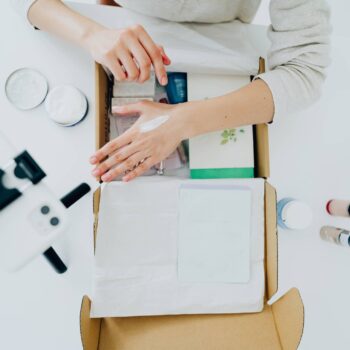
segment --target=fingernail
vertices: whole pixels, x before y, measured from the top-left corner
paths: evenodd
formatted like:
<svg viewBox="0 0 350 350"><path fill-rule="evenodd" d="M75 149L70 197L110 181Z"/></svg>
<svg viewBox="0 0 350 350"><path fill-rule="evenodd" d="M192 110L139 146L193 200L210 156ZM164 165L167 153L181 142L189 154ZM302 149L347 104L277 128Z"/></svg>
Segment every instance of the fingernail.
<svg viewBox="0 0 350 350"><path fill-rule="evenodd" d="M164 85L162 86L167 85L168 81L167 76L166 75L162 77L161 80L161 85Z"/></svg>
<svg viewBox="0 0 350 350"><path fill-rule="evenodd" d="M97 162L97 158L95 156L91 156L93 157L90 157L90 163L95 164Z"/></svg>
<svg viewBox="0 0 350 350"><path fill-rule="evenodd" d="M167 65L169 65L171 62L170 58L164 53L162 56L163 60L163 63Z"/></svg>
<svg viewBox="0 0 350 350"><path fill-rule="evenodd" d="M94 176L98 176L99 174L99 169L95 169L92 171L92 175Z"/></svg>
<svg viewBox="0 0 350 350"><path fill-rule="evenodd" d="M127 182L131 179L130 178L129 176L125 176L122 178L123 182Z"/></svg>
<svg viewBox="0 0 350 350"><path fill-rule="evenodd" d="M104 181L105 182L110 180L111 179L111 175L107 173L108 174L106 174L101 177L102 181Z"/></svg>

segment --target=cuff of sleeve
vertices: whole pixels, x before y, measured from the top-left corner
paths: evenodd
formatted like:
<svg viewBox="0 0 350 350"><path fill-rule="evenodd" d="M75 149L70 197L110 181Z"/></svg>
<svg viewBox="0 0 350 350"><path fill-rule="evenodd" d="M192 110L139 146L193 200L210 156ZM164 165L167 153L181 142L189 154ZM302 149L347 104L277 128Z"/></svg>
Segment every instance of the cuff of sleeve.
<svg viewBox="0 0 350 350"><path fill-rule="evenodd" d="M286 105L281 100L284 89L283 82L282 83L281 78L278 73L279 72L273 71L268 71L268 72L260 74L256 76L255 76L253 80L260 79L264 81L268 86L271 92L273 98L274 108L274 113L272 121L273 122L279 119L280 115L284 115L286 112L285 108L282 106Z"/></svg>
<svg viewBox="0 0 350 350"><path fill-rule="evenodd" d="M28 24L32 26L33 26L28 17L28 13L31 7L37 0L18 0L16 1L12 0L12 3L15 10L21 17L25 18Z"/></svg>

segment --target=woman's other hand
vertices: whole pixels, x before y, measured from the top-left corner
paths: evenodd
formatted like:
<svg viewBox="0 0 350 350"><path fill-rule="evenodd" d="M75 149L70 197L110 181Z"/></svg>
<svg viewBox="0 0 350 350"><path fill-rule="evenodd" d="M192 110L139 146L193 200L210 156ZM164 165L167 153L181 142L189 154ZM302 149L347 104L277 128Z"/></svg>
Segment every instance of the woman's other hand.
<svg viewBox="0 0 350 350"><path fill-rule="evenodd" d="M120 30L110 29L97 25L93 27L84 40L83 44L91 54L95 61L106 66L113 74L116 80L121 81L125 80L143 82L149 79L152 64L158 80L161 85L167 85L167 76L165 66L170 64L170 60L161 46L155 44L149 35L141 25L137 25Z"/></svg>
<svg viewBox="0 0 350 350"><path fill-rule="evenodd" d="M169 105L147 101L142 101L136 104L114 107L114 112L119 114L121 118L126 115L138 113L140 116L136 123L128 130L123 134L108 143L95 153L90 159L91 164L96 165L92 172L93 176L100 178L104 182L108 182L123 174L123 181L128 181L140 175L156 164L163 160L174 151L182 140L186 138L184 114L181 110L181 105Z"/></svg>

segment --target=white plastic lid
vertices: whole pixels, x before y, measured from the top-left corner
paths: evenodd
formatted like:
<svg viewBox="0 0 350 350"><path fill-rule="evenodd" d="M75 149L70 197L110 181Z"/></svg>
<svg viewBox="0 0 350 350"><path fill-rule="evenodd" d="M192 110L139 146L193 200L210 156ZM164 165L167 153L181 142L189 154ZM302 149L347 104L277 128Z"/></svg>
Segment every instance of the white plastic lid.
<svg viewBox="0 0 350 350"><path fill-rule="evenodd" d="M74 87L70 86L62 85L64 86L58 86L51 89L46 98L45 103L45 107L47 112L52 120L58 124L64 126L71 126L81 121L85 116L87 112L88 107L86 98L81 91Z"/></svg>
<svg viewBox="0 0 350 350"><path fill-rule="evenodd" d="M27 68L22 68L15 71L8 77L6 82L5 89L6 95L9 101L17 108L23 110L27 110L35 108L43 102L47 94L48 88L48 84L46 78L42 74L37 71L33 69Z"/></svg>
<svg viewBox="0 0 350 350"><path fill-rule="evenodd" d="M312 221L312 212L309 206L304 203L299 201L293 200L285 205L283 209L282 215L282 219L287 227L291 229L300 230L307 229L305 228L309 227Z"/></svg>
<svg viewBox="0 0 350 350"><path fill-rule="evenodd" d="M339 239L340 244L343 246L344 246L348 247L349 245L349 234L343 233L341 233Z"/></svg>

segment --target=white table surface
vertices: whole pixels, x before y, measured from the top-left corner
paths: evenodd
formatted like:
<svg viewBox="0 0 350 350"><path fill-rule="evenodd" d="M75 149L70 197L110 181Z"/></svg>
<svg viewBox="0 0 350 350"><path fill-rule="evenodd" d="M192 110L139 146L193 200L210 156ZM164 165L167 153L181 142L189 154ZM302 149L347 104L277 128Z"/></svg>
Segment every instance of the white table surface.
<svg viewBox="0 0 350 350"><path fill-rule="evenodd" d="M350 219L333 218L325 213L325 202L331 198L350 198L349 132L350 128L349 86L350 70L350 25L345 18L350 9L349 2L339 0L332 3L334 20L333 47L333 61L321 100L304 112L276 121L270 128L271 183L277 188L279 198L290 196L301 199L310 204L314 214L314 224L303 232L279 231L279 296L294 286L299 288L305 305L306 314L304 334L299 350L350 349L350 302L350 279L348 270L350 265L350 250L320 241L319 228L323 225L330 224L350 229ZM0 36L0 128L19 149L27 148L43 166L49 176L47 182L54 188L58 195L62 195L84 178L90 169L87 160L94 147L94 100L93 63L89 56L77 48L45 33L32 31L7 5L3 5L0 14L1 31ZM92 212L91 197L71 208L76 219L66 234L54 246L69 265L69 271L59 277L41 256L19 273L12 275L0 271L0 332L2 349L69 350L81 349L79 326L79 309L82 295L90 291L92 260L92 216L87 214ZM85 121L76 127L67 129L56 126L46 118L43 106L29 112L21 112L12 107L5 97L4 84L7 77L12 71L23 66L38 68L48 78L50 87L61 84L71 84L77 86L87 95L91 109Z"/></svg>

